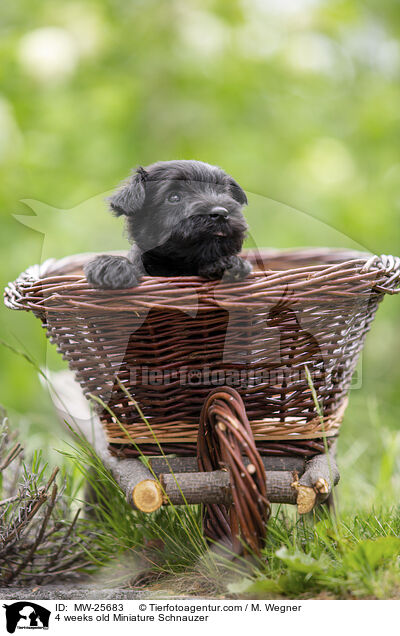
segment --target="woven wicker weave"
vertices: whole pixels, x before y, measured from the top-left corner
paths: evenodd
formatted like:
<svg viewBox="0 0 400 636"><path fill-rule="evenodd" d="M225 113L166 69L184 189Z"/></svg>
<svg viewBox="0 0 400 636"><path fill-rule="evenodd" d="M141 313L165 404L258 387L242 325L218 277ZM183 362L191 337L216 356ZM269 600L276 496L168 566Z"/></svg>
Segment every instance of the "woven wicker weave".
<svg viewBox="0 0 400 636"><path fill-rule="evenodd" d="M268 452L300 448L304 455L319 447L321 438L337 436L345 407L350 382L365 337L384 293L399 293L400 259L388 256L376 257L364 253L323 249L315 250L249 252L244 255L253 262L254 272L244 282L205 281L195 277L158 278L146 276L137 288L111 291L90 289L81 268L92 255L80 255L30 268L5 290L5 303L9 308L32 311L43 321L50 339L68 362L86 394L92 394L109 406L100 413L111 445L125 455L134 453L133 441L150 453L155 451L154 438L148 423L166 449L177 452L195 448L200 412L208 393L217 386L234 386L242 397L258 448ZM324 413L324 423L318 418L305 370L306 364ZM149 423L142 420L129 396L121 389L121 383L140 406Z"/></svg>

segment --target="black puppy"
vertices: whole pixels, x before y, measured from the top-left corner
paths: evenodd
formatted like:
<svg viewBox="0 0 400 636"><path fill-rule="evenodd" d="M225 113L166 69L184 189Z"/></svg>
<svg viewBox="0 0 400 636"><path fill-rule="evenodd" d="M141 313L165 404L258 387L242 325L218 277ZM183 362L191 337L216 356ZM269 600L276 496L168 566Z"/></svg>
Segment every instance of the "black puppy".
<svg viewBox="0 0 400 636"><path fill-rule="evenodd" d="M241 211L247 200L245 193L235 180L218 167L201 162L180 160L155 163L145 168L140 168L108 199L115 216L126 215L129 238L134 244L127 257L105 255L99 256L85 266L85 272L88 282L96 288L125 288L137 285L142 275L163 276L185 276L198 275L208 279L241 280L251 271L251 265L239 256L246 233L247 225Z"/></svg>

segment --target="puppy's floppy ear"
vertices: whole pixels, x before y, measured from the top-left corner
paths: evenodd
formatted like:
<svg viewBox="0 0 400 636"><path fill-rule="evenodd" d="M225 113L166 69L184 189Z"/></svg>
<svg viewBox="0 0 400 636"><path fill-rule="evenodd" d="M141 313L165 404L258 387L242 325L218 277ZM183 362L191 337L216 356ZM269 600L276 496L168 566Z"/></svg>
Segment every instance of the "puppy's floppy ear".
<svg viewBox="0 0 400 636"><path fill-rule="evenodd" d="M136 172L114 193L107 199L110 205L112 211L115 216L120 216L122 215L131 216L141 208L145 199L145 187L144 185L147 175L146 171L140 166Z"/></svg>
<svg viewBox="0 0 400 636"><path fill-rule="evenodd" d="M247 197L244 191L240 186L230 175L227 179L228 186L231 193L234 199L242 205L247 205L248 202Z"/></svg>

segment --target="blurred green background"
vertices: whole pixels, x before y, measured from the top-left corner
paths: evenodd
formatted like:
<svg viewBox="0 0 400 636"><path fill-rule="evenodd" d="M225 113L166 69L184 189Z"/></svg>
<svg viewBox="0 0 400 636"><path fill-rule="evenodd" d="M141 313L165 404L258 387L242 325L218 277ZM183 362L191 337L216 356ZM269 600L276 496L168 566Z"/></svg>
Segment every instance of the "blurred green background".
<svg viewBox="0 0 400 636"><path fill-rule="evenodd" d="M400 6L397 0L201 0L93 0L61 2L21 0L17 3L2 3L0 11L0 153L1 279L2 287L33 262L81 251L112 249L127 246L120 223L107 214L103 198L135 165L176 158L194 158L223 166L249 193L248 217L251 230L249 244L283 247L309 245L357 246L378 253L400 254ZM356 491L358 505L397 500L400 493L400 373L399 298L387 298L379 311L360 364L361 387L353 390L340 442L343 505L351 505ZM32 446L56 447L61 431L35 371L19 356L0 346L0 401L8 408ZM27 350L43 365L47 346L42 328L32 315L1 309L1 338L8 343ZM59 365L58 357L51 352L51 365Z"/></svg>

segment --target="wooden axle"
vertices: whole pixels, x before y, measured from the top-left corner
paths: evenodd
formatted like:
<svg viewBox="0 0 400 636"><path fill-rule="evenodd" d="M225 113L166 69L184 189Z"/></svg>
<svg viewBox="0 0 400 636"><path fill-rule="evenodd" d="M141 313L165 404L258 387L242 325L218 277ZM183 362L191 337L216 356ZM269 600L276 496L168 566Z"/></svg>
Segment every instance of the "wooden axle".
<svg viewBox="0 0 400 636"><path fill-rule="evenodd" d="M275 458L263 457L263 462L266 469L266 482L268 499L272 503L280 503L297 504L299 513L303 514L311 511L315 505L325 500L339 480L339 474L334 456L335 448L333 444L328 455L317 455L306 463L301 458L285 457ZM204 473L190 471L196 464L196 458L184 458L187 470L183 472L174 472L174 459L157 458L157 462L151 459L150 463L154 473L156 466L159 470L168 464L169 471L157 475L163 491L163 504L171 504L175 505L204 503L223 504L228 505L232 503L229 473L226 469ZM267 470L273 466L276 470ZM141 488L139 483L136 490Z"/></svg>
<svg viewBox="0 0 400 636"><path fill-rule="evenodd" d="M163 503L176 505L205 503L212 504L223 504L228 505L232 503L232 498L229 473L225 470L208 472L167 474L160 475L160 482L165 493ZM295 504L297 499L297 489L292 485L295 481L294 475L291 471L270 471L266 473L267 492L268 500L272 503L277 502Z"/></svg>
<svg viewBox="0 0 400 636"><path fill-rule="evenodd" d="M198 465L196 457L176 457L168 456L166 457L160 456L149 458L149 464L152 471L158 475L171 472L178 473L194 473L198 472ZM266 471L295 471L301 474L304 472L306 463L304 458L287 456L267 456L262 458ZM249 462L249 460L245 457L244 462L246 466Z"/></svg>

